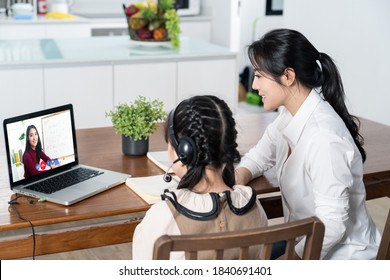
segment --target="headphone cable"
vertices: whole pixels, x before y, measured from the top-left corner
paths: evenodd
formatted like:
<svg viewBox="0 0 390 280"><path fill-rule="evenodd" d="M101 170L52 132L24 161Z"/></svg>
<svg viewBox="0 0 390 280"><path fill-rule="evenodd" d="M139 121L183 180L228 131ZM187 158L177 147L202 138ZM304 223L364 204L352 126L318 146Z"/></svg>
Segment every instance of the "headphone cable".
<svg viewBox="0 0 390 280"><path fill-rule="evenodd" d="M32 230L33 245L32 258L34 261L35 259L36 242L35 229L35 228L31 221L21 216L15 205L20 203L15 200L22 196L17 196L17 197L8 202L9 206L15 213L20 220L24 221L29 223Z"/></svg>

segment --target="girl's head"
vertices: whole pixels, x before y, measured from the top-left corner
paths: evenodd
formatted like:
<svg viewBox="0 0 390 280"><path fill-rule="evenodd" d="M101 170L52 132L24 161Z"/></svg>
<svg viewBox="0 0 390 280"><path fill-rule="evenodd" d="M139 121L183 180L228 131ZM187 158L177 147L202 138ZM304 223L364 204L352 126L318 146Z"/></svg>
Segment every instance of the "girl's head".
<svg viewBox="0 0 390 280"><path fill-rule="evenodd" d="M26 132L26 141L25 152L27 152L31 150L35 150L38 163L39 163L40 158L42 150L42 146L41 142L37 128L33 125L31 125L27 127Z"/></svg>
<svg viewBox="0 0 390 280"><path fill-rule="evenodd" d="M191 189L203 178L205 178L205 169L210 168L221 172L225 184L231 187L235 184L234 173L234 163L238 163L240 159L236 141L237 133L235 126L235 121L231 111L224 101L215 96L207 95L191 97L183 101L170 113L167 119L165 129L165 137L168 144L168 149L172 149L179 160L187 167L187 171L182 177L178 187ZM177 160L174 157L172 161Z"/></svg>

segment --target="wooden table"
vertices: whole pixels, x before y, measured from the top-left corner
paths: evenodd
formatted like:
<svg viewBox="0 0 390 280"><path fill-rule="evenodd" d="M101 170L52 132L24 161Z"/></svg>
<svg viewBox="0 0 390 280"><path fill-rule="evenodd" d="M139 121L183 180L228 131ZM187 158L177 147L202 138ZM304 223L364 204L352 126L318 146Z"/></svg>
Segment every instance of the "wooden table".
<svg viewBox="0 0 390 280"><path fill-rule="evenodd" d="M20 204L16 206L22 216L32 221L34 225L36 234L36 255L55 253L122 243L131 241L135 227L148 209L150 207L126 186L123 184L71 206L63 206L48 202L42 203L30 203L31 199L23 198L19 199ZM115 134L111 127L102 128L77 130L79 157L81 163L131 174L136 177L163 174L164 172L144 156L131 157L123 155L121 149L121 136ZM390 161L388 156L390 152L390 127L366 120L362 120L362 133L366 139L366 147L368 158L364 167L368 199L384 196L390 196ZM1 153L0 208L0 259L10 259L32 256L33 240L30 225L17 217L8 207L8 201L15 196L10 190L5 170L5 157L3 149ZM244 153L257 142L267 125L276 117L276 113L237 116L238 139L240 154ZM261 194L278 191L277 182L272 171L250 183ZM270 218L282 215L280 196L260 199ZM166 150L162 126L151 136L149 146L151 151Z"/></svg>

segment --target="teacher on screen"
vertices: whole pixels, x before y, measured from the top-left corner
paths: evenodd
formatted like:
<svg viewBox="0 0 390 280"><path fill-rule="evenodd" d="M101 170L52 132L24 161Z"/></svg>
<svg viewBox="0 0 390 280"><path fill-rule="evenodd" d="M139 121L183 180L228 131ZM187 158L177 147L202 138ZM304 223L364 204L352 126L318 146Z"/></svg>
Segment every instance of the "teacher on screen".
<svg viewBox="0 0 390 280"><path fill-rule="evenodd" d="M24 177L27 178L45 171L46 166L49 165L51 168L51 159L43 152L42 147L41 141L37 130L34 125L27 126L26 134L27 138L25 150L23 156L24 171L25 171Z"/></svg>

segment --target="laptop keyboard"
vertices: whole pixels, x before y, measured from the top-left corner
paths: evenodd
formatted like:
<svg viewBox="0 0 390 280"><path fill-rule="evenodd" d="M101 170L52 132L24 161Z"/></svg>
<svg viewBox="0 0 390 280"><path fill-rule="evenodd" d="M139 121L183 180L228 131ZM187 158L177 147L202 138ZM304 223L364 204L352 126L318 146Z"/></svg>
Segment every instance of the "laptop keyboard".
<svg viewBox="0 0 390 280"><path fill-rule="evenodd" d="M82 167L78 168L70 171L51 178L45 180L40 182L35 183L25 188L35 191L40 192L47 194L50 194L81 182L86 180L97 176L103 174L103 172L95 170Z"/></svg>

